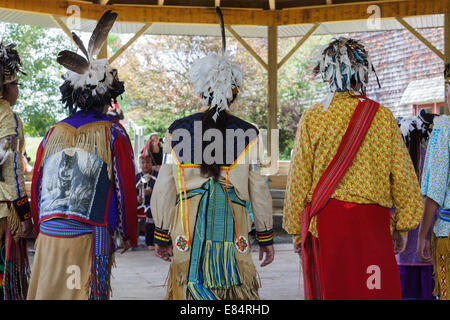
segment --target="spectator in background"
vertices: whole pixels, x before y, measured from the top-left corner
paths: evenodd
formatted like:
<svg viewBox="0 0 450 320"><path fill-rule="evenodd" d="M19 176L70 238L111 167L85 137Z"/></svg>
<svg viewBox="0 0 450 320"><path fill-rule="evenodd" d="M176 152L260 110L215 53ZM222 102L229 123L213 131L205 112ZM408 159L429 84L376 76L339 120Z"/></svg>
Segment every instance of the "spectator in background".
<svg viewBox="0 0 450 320"><path fill-rule="evenodd" d="M27 173L31 172L33 171L33 167L28 163L31 161L31 158L27 155L26 150L23 155L23 160L24 172Z"/></svg>
<svg viewBox="0 0 450 320"><path fill-rule="evenodd" d="M159 171L153 169L152 163L152 159L146 154L142 151L140 158L140 172L136 176L136 186L138 198L137 197L138 207L138 217L141 218L139 212L143 211L143 217L145 220L145 242L149 250L154 250L154 240L153 233L154 235L155 226L152 215L150 205L151 196L153 189Z"/></svg>
<svg viewBox="0 0 450 320"><path fill-rule="evenodd" d="M146 144L143 152L145 152L151 157L153 166L154 166L156 170L159 170L162 164L163 156L163 147L158 134L157 132L153 132L152 134L151 132L149 139Z"/></svg>
<svg viewBox="0 0 450 320"><path fill-rule="evenodd" d="M115 120L119 121L124 119L124 115L116 99L112 99L111 102L111 107L110 105L107 112L107 116Z"/></svg>

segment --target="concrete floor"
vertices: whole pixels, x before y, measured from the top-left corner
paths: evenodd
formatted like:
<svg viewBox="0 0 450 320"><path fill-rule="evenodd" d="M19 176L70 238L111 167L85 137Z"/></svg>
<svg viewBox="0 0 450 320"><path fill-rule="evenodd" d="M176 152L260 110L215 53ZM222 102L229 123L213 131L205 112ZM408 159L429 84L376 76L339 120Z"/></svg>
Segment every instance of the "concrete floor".
<svg viewBox="0 0 450 320"><path fill-rule="evenodd" d="M119 252L116 256L117 267L113 269L112 288L113 292L112 296L112 300L159 300L164 299L165 293L164 283L169 269L169 263L162 260L155 256L154 251L148 251L144 249L137 250L128 252L122 255ZM252 255L258 271L261 281L260 298L266 300L298 300L303 299L303 282L300 276L299 257L293 251L291 243L275 243L275 258L273 263L263 268L259 266L258 254L259 250L257 246L253 246Z"/></svg>

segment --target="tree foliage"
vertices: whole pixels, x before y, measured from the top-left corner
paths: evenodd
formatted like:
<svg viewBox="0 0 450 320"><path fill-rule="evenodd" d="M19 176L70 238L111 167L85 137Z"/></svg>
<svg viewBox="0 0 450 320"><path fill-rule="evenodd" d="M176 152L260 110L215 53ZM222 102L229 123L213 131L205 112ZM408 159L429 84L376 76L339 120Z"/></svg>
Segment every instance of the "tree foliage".
<svg viewBox="0 0 450 320"><path fill-rule="evenodd" d="M65 115L60 99L59 87L62 83L60 76L62 73L62 68L56 61L57 53L61 50L66 49L71 47L71 41L61 32L56 30L33 26L13 24L2 24L2 41L16 43L18 52L21 56L23 67L27 75L19 75L20 88L18 101L14 108L20 115L24 123L24 130L26 135L33 136L43 136L51 126Z"/></svg>

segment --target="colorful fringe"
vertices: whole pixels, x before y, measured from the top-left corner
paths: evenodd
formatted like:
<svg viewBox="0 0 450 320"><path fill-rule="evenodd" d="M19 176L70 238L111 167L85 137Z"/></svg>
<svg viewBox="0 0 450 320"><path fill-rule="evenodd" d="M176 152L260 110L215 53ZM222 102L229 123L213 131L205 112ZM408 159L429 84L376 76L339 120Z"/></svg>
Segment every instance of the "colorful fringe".
<svg viewBox="0 0 450 320"><path fill-rule="evenodd" d="M202 195L199 206L192 243L190 262L187 287L192 296L196 300L215 300L219 298L209 289L227 289L241 285L235 257L234 242L234 219L227 199L235 203L245 206L245 202L239 199L233 189L225 190L225 187L211 178L211 179L200 188L187 192L186 199L198 195Z"/></svg>
<svg viewBox="0 0 450 320"><path fill-rule="evenodd" d="M100 227L96 226L94 229L94 243L93 260L91 274L91 289L90 300L105 300L109 299L111 287L110 284L111 269L113 265L113 259L112 255L115 249L114 244L107 227Z"/></svg>
<svg viewBox="0 0 450 320"><path fill-rule="evenodd" d="M214 294L215 297L220 300L258 300L260 299L258 291L260 287L260 281L253 263L244 261L240 261L237 263L241 285L231 287L227 289L210 289ZM166 281L167 292L165 299L170 300L190 300L194 299L190 291L187 287L187 277L189 269L189 261L186 261L178 263L172 263L169 269Z"/></svg>
<svg viewBox="0 0 450 320"><path fill-rule="evenodd" d="M20 239L16 241L7 223L5 230L5 242L2 250L4 265L2 283L3 281L3 300L25 300L28 288L28 283L30 275L30 269L27 250L27 243L26 239Z"/></svg>
<svg viewBox="0 0 450 320"><path fill-rule="evenodd" d="M115 250L115 246L107 226L91 226L75 220L55 219L42 222L40 226L40 232L47 235L51 236L68 238L80 236L86 234L93 233L92 264L90 281L88 287L90 300L105 300L109 299L111 290L110 280L111 274L111 269L114 264L114 258L113 253Z"/></svg>

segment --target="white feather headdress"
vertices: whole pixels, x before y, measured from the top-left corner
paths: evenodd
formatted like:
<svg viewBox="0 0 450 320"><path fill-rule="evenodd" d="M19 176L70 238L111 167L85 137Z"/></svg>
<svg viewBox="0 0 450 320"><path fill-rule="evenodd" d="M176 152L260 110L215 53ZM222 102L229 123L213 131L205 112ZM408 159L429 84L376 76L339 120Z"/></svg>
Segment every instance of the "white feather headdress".
<svg viewBox="0 0 450 320"><path fill-rule="evenodd" d="M216 9L221 27L222 37L222 53L219 54L214 52L210 53L206 56L194 62L189 73L190 81L194 88L194 92L201 96L205 105L209 105L211 108L216 107L217 111L213 118L215 121L220 111L229 109L229 104L234 95L238 93L243 83L243 76L240 64L232 60L229 54L226 50L226 42L223 18L220 8L217 7Z"/></svg>
<svg viewBox="0 0 450 320"><path fill-rule="evenodd" d="M194 87L194 92L201 96L205 105L217 106L218 112L229 108L229 102L233 97L233 91L239 90L243 83L243 78L240 64L236 62L232 61L228 53L218 54L213 52L208 54L207 56L198 60L193 64L189 74L191 82Z"/></svg>

